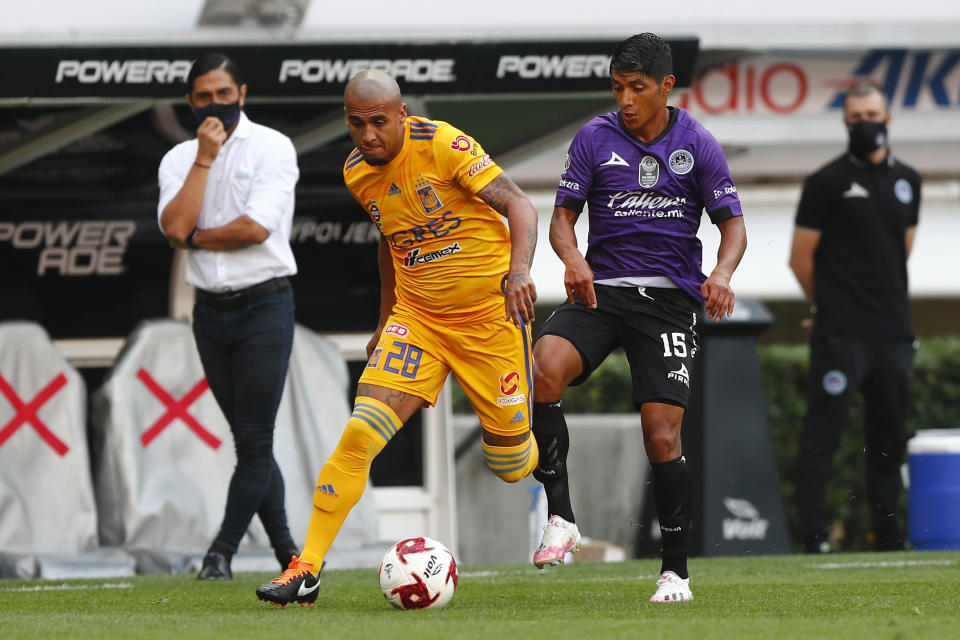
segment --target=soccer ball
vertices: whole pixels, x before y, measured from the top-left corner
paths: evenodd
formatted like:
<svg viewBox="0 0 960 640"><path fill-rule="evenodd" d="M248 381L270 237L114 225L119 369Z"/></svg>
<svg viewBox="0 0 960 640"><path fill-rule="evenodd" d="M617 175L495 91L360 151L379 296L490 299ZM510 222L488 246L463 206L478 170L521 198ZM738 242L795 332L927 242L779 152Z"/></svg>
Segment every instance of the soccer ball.
<svg viewBox="0 0 960 640"><path fill-rule="evenodd" d="M458 580L456 563L452 554L442 543L427 537L416 537L399 541L387 550L382 560L379 572L380 587L387 600L397 608L412 609L440 608L446 605L453 596Z"/></svg>

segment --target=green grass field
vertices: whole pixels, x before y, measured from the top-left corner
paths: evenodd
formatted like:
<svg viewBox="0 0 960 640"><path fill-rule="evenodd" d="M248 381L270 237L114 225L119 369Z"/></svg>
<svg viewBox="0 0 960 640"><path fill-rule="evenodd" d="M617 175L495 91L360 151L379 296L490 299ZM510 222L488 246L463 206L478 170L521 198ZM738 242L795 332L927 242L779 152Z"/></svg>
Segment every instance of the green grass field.
<svg viewBox="0 0 960 640"><path fill-rule="evenodd" d="M901 553L692 559L690 564L694 602L668 605L648 603L659 564L656 560L636 560L613 564L576 563L541 572L530 566L461 566L460 585L450 605L438 611L395 611L380 594L375 569L326 571L317 605L313 609L292 605L283 609L255 600L254 587L273 576L239 573L231 583L199 583L193 575L154 575L123 579L60 581L0 581L0 638L328 638L482 638L492 640L575 638L662 638L669 640L724 638L936 639L960 637L960 552L905 552Z"/></svg>

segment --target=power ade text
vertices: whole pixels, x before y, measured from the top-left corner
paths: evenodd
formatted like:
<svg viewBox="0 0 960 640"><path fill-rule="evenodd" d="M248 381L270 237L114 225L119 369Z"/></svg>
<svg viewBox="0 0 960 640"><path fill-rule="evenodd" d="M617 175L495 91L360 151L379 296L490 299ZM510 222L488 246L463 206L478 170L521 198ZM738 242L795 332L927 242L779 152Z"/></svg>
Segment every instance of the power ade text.
<svg viewBox="0 0 960 640"><path fill-rule="evenodd" d="M279 74L279 83L285 83L289 80L297 79L304 83L345 83L356 74L367 69L381 70L399 80L410 82L423 82L446 83L455 81L454 59L401 59L347 60L311 59L307 60L287 59L282 61Z"/></svg>
<svg viewBox="0 0 960 640"><path fill-rule="evenodd" d="M608 77L610 56L604 55L565 55L561 56L531 55L524 56L504 55L499 59L496 77L503 78L512 73L524 79L553 78L587 78L591 77L604 78Z"/></svg>
<svg viewBox="0 0 960 640"><path fill-rule="evenodd" d="M74 79L82 84L107 84L111 83L122 84L142 84L157 83L162 84L185 83L192 64L190 60L60 60L57 67L55 82L59 84L69 79Z"/></svg>
<svg viewBox="0 0 960 640"><path fill-rule="evenodd" d="M136 222L129 220L118 221L52 222L29 221L25 222L0 222L0 242L10 242L15 250L33 250L42 246L37 263L37 275L42 276L49 272L67 276L110 275L121 275L125 272L124 256L127 245L136 228Z"/></svg>

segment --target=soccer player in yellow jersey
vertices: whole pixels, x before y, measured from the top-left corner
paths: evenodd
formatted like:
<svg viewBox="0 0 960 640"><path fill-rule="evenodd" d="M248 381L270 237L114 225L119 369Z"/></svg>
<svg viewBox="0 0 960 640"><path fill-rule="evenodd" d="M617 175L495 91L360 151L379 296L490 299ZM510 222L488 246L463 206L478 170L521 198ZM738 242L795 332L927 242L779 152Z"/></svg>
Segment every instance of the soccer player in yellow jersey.
<svg viewBox="0 0 960 640"><path fill-rule="evenodd" d="M381 71L364 71L349 81L344 94L345 120L356 148L348 157L343 169L346 186L380 229L381 308L378 328L367 347L369 361L359 382L354 410L337 447L318 476L306 545L279 577L257 588L258 598L284 606L292 601L312 606L316 599L323 559L347 515L364 491L372 460L420 406L433 404L450 371L454 371L483 425L482 447L489 468L505 481L514 482L528 475L538 464L538 450L529 428L533 369L528 323L534 319L535 288L529 274L537 239L537 215L528 198L487 155L476 141L447 123L409 116L395 80Z"/></svg>

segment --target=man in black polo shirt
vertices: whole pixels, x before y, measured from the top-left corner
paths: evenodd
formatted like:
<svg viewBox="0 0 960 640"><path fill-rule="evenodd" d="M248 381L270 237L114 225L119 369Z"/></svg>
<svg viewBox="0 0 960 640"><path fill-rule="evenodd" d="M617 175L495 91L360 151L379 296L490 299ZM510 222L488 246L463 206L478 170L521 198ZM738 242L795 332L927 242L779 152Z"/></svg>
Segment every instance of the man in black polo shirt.
<svg viewBox="0 0 960 640"><path fill-rule="evenodd" d="M811 553L831 551L824 497L831 467L856 391L863 392L865 409L868 496L877 550L904 549L900 503L901 485L900 468L904 456L906 398L914 351L911 319L908 301L906 264L918 219L921 182L917 172L892 155L887 144L887 127L891 119L883 90L869 81L858 81L844 94L844 119L849 135L849 150L806 179L796 217L790 265L814 311L808 387L808 404L799 445L796 492L804 550Z"/></svg>

